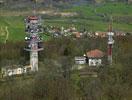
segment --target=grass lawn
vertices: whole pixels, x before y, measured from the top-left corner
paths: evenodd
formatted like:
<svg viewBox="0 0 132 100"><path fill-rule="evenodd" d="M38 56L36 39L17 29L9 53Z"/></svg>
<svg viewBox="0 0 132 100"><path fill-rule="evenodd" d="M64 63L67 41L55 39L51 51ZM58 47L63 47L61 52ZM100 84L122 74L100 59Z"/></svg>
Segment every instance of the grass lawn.
<svg viewBox="0 0 132 100"><path fill-rule="evenodd" d="M1 34L3 29L5 32L5 29L6 25L8 27L9 35L8 41L15 41L13 42L18 41L24 41L24 36L25 38L26 34L24 30L25 30L24 21L24 17L20 16L3 16L5 17L1 16L0 19L0 30ZM2 42L6 36L1 36L0 38L0 42ZM45 35L43 35L45 41L46 40L49 38L49 37ZM2 31L1 29L2 27Z"/></svg>

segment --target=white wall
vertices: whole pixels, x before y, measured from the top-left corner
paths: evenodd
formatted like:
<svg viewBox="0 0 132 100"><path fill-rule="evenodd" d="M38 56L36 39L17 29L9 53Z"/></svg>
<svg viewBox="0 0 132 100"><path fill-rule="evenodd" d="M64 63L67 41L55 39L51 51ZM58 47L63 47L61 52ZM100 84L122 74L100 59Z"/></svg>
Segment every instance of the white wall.
<svg viewBox="0 0 132 100"><path fill-rule="evenodd" d="M91 59L90 57L89 62L89 66L98 66L102 64L102 60L100 59Z"/></svg>
<svg viewBox="0 0 132 100"><path fill-rule="evenodd" d="M25 67L23 68L8 69L4 69L3 67L2 71L3 77L15 75L20 75L24 73L27 73L27 68L31 68L29 67Z"/></svg>
<svg viewBox="0 0 132 100"><path fill-rule="evenodd" d="M87 62L85 60L81 60L77 61L76 59L75 63L78 64L85 64Z"/></svg>

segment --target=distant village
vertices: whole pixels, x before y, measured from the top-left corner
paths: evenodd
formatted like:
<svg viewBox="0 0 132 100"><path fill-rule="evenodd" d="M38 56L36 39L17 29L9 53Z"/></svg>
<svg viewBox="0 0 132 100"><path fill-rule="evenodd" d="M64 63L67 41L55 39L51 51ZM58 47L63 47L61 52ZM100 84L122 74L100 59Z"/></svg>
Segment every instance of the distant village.
<svg viewBox="0 0 132 100"><path fill-rule="evenodd" d="M60 29L60 27L52 26L48 26L44 28L44 31L49 34L50 34L54 37L67 36L72 36L76 38L81 38L88 37L97 38L98 37L103 38L108 36L107 33L107 32L100 31L92 32L88 32L87 29L84 28L82 31L78 31L78 29L72 25L72 26L68 28L64 28L63 25ZM114 30L113 29L114 35L114 37L122 36L131 35L131 33L127 33L122 31Z"/></svg>

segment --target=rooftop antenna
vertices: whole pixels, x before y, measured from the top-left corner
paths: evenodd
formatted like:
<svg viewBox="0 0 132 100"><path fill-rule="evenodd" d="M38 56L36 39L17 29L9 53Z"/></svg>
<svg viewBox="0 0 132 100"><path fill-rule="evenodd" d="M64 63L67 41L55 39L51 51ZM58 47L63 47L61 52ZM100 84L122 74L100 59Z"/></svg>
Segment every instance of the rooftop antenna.
<svg viewBox="0 0 132 100"><path fill-rule="evenodd" d="M108 34L108 61L111 66L112 64L112 50L114 42L113 37L114 35L112 27L113 17L111 16L110 20L111 18L108 31L107 36Z"/></svg>
<svg viewBox="0 0 132 100"><path fill-rule="evenodd" d="M34 2L33 7L33 14L36 15L36 10L37 4L37 0L33 0L33 4Z"/></svg>

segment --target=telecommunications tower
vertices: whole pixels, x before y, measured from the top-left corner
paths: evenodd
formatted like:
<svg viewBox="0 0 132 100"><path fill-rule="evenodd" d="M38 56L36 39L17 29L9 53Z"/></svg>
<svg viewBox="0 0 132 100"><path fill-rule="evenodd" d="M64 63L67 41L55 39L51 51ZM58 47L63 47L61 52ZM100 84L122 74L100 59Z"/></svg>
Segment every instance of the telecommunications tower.
<svg viewBox="0 0 132 100"><path fill-rule="evenodd" d="M114 34L112 31L112 24L109 25L109 30L107 34L108 36L108 61L111 66L112 64L112 50L114 42L113 38Z"/></svg>
<svg viewBox="0 0 132 100"><path fill-rule="evenodd" d="M25 41L27 42L27 46L23 49L30 52L30 61L31 71L36 72L34 71L38 71L38 51L39 51L43 50L42 43L42 38L40 34L41 32L42 34L43 30L41 23L41 18L37 16L36 15L35 6L34 8L34 12L33 16L28 16L25 20L26 27L25 30L27 34L26 38L25 36ZM36 1L35 4L36 6Z"/></svg>

